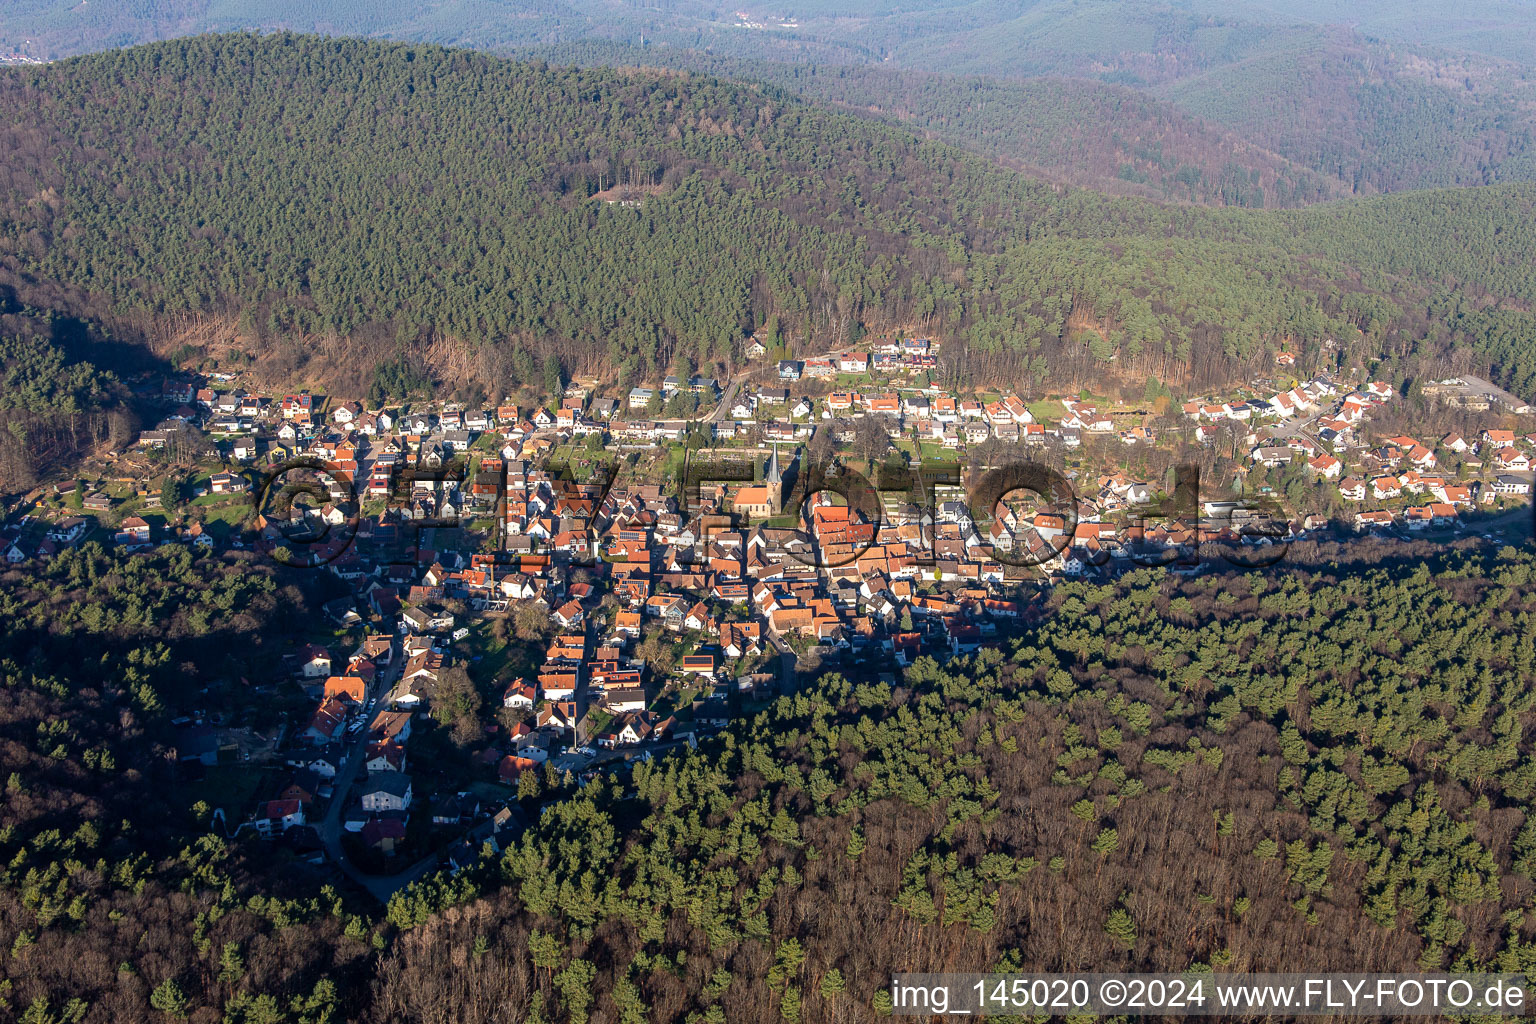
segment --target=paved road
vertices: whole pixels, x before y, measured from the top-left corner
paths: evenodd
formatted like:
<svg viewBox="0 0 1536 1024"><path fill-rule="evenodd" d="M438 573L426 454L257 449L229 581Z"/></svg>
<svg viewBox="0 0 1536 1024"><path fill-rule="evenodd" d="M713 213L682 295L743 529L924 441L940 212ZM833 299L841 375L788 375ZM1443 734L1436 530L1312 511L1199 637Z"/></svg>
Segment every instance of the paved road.
<svg viewBox="0 0 1536 1024"><path fill-rule="evenodd" d="M1530 537L1536 530L1536 511L1528 503L1487 519L1464 519L1460 521L1465 528L1464 533L1452 539L1498 531L1520 532ZM1518 530L1522 525L1525 530Z"/></svg>
<svg viewBox="0 0 1536 1024"><path fill-rule="evenodd" d="M605 749L599 751L580 771L585 771L635 759L643 753L649 753L654 758L678 747L688 745L688 739L674 739L644 744L640 746ZM539 806L544 805L542 800Z"/></svg>
<svg viewBox="0 0 1536 1024"><path fill-rule="evenodd" d="M441 850L434 851L400 871L387 875L366 874L351 863L342 844L342 816L348 805L351 788L364 764L370 730L363 728L351 742L344 763L333 782L333 792L321 833L327 855L345 875L383 903L395 892L429 874L440 862ZM403 674L404 664L400 640L395 637L390 668L368 693L369 700L378 695L380 708L389 706L393 689ZM467 836L471 841L482 840L491 834L495 824L490 818L468 831ZM428 813L423 807L416 813Z"/></svg>
<svg viewBox="0 0 1536 1024"><path fill-rule="evenodd" d="M350 879L385 904L393 893L422 878L436 869L441 859L442 849L435 850L401 870L387 875L368 874L358 869L350 860L342 843L342 817L348 806L351 789L364 765L370 730L364 728L351 740L343 763L333 781L332 797L320 830L327 856ZM367 700L378 696L380 708L391 704L393 690L403 674L404 662L400 640L397 636L393 643L391 666L369 690ZM482 841L494 832L494 820L489 817L470 829L464 836L474 844ZM418 808L417 813L428 813L425 808Z"/></svg>
<svg viewBox="0 0 1536 1024"><path fill-rule="evenodd" d="M1323 445L1311 430L1313 426L1324 414L1320 412L1309 416L1284 420L1275 425L1275 436L1279 438L1297 436L1303 439L1320 451L1329 451L1328 446Z"/></svg>
<svg viewBox="0 0 1536 1024"><path fill-rule="evenodd" d="M725 418L734 402L738 392L745 381L745 377L738 377L730 382L718 406L705 418L705 422L712 423L718 422Z"/></svg>
<svg viewBox="0 0 1536 1024"><path fill-rule="evenodd" d="M706 418L706 422L714 423L726 418L740 388L749 382L777 381L777 361L759 367L741 370L729 383L719 404ZM825 358L848 350L844 348L820 353L813 353L794 357L796 361L804 362L809 359Z"/></svg>
<svg viewBox="0 0 1536 1024"><path fill-rule="evenodd" d="M344 760L332 784L332 796L320 831L327 855L350 879L366 889L383 903L392 893L425 873L421 862L391 876L368 875L358 870L349 860L342 845L342 816L348 805L351 788L364 764L370 731L366 726L351 739ZM378 698L380 707L389 705L388 695L403 674L404 659L399 638L395 637L392 642L391 665L367 691L366 700ZM428 860L436 862L436 854Z"/></svg>
<svg viewBox="0 0 1536 1024"><path fill-rule="evenodd" d="M779 653L780 665L779 685L781 692L790 693L798 690L798 656L781 637L770 631L765 631L768 640Z"/></svg>

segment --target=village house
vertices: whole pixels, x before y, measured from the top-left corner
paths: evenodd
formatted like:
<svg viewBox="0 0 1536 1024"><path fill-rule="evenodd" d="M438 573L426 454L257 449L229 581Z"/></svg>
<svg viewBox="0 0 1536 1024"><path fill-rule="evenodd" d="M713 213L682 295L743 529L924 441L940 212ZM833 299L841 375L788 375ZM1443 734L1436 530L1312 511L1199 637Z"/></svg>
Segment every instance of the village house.
<svg viewBox="0 0 1536 1024"><path fill-rule="evenodd" d="M272 800L264 804L261 815L257 818L255 823L258 833L268 838L285 833L288 829L305 823L305 815L301 801L297 799Z"/></svg>
<svg viewBox="0 0 1536 1024"><path fill-rule="evenodd" d="M331 675L331 657L326 648L311 644L302 649L298 657L299 673L306 678L319 678Z"/></svg>
<svg viewBox="0 0 1536 1024"><path fill-rule="evenodd" d="M1505 447L1496 452L1494 460L1498 468L1507 472L1524 472L1530 470L1531 466L1529 457L1519 450L1512 447Z"/></svg>
<svg viewBox="0 0 1536 1024"><path fill-rule="evenodd" d="M119 529L114 536L115 543L131 549L147 546L151 540L151 529L148 522L138 517L128 517L122 521Z"/></svg>
<svg viewBox="0 0 1536 1024"><path fill-rule="evenodd" d="M1491 489L1493 494L1502 495L1525 495L1531 493L1531 481L1525 478L1509 475L1501 475L1496 478Z"/></svg>
<svg viewBox="0 0 1536 1024"><path fill-rule="evenodd" d="M570 700L552 700L542 705L538 710L535 721L538 728L546 729L558 734L572 733L580 740L584 740L587 726L587 715L579 710L575 702Z"/></svg>
<svg viewBox="0 0 1536 1024"><path fill-rule="evenodd" d="M327 697L312 715L305 727L298 735L299 740L314 746L325 746L337 738L345 725L347 716L346 706L339 700Z"/></svg>
<svg viewBox="0 0 1536 1024"><path fill-rule="evenodd" d="M412 799L412 786L409 776L392 771L370 773L360 788L360 800L363 810L370 812L403 811L410 809Z"/></svg>
<svg viewBox="0 0 1536 1024"><path fill-rule="evenodd" d="M363 843L370 848L376 849L388 856L393 856L406 837L406 823L398 818L387 817L369 820L361 827L360 834Z"/></svg>
<svg viewBox="0 0 1536 1024"><path fill-rule="evenodd" d="M679 663L679 670L686 675L697 675L709 679L713 679L716 668L714 656L709 654L694 654L683 657Z"/></svg>
<svg viewBox="0 0 1536 1024"><path fill-rule="evenodd" d="M433 804L432 815L432 824L450 826L470 823L481 815L482 804L479 798L466 790L441 797Z"/></svg>
<svg viewBox="0 0 1536 1024"><path fill-rule="evenodd" d="M1341 475L1343 465L1338 458L1323 452L1309 461L1308 465L1313 472L1325 479L1331 480L1336 479Z"/></svg>
<svg viewBox="0 0 1536 1024"><path fill-rule="evenodd" d="M1371 511L1363 511L1356 514L1355 523L1357 529L1362 530L1374 527L1384 527L1391 526L1393 522L1393 517L1391 512L1387 510L1373 510Z"/></svg>
<svg viewBox="0 0 1536 1024"><path fill-rule="evenodd" d="M1255 462L1267 467L1274 467L1288 464L1291 460L1294 453L1289 447L1278 447L1270 446L1256 448L1250 454L1250 458Z"/></svg>
<svg viewBox="0 0 1536 1024"><path fill-rule="evenodd" d="M1389 476L1377 477L1371 481L1372 495L1378 500L1400 496L1401 492L1401 484L1398 478Z"/></svg>
<svg viewBox="0 0 1536 1024"><path fill-rule="evenodd" d="M406 749L401 744L389 741L375 741L369 743L366 751L365 768L368 773L385 772L404 772L406 762Z"/></svg>
<svg viewBox="0 0 1536 1024"><path fill-rule="evenodd" d="M504 707L517 710L524 710L532 708L538 701L538 690L536 686L523 681L513 681L504 692L502 702Z"/></svg>
<svg viewBox="0 0 1536 1024"><path fill-rule="evenodd" d="M72 516L58 521L51 526L47 533L47 539L61 545L72 545L81 539L87 531L89 526L88 522L84 517Z"/></svg>
<svg viewBox="0 0 1536 1024"><path fill-rule="evenodd" d="M579 664L570 670L547 671L540 673L537 680L539 691L544 698L553 702L559 702L569 700L575 696L580 684L582 668Z"/></svg>
<svg viewBox="0 0 1536 1024"><path fill-rule="evenodd" d="M298 768L279 792L278 800L297 800L302 807L308 807L320 796L325 788L324 782L318 773L308 768Z"/></svg>
<svg viewBox="0 0 1536 1024"><path fill-rule="evenodd" d="M366 681L358 675L332 676L325 679L323 695L326 699L335 698L358 704L362 703L366 695Z"/></svg>
<svg viewBox="0 0 1536 1024"><path fill-rule="evenodd" d="M602 702L604 708L611 713L618 714L644 710L648 704L645 690L637 685L628 687L617 687L605 690Z"/></svg>
<svg viewBox="0 0 1536 1024"><path fill-rule="evenodd" d="M247 490L247 484L243 477L228 472L213 474L209 480L209 489L211 494L225 494L242 493Z"/></svg>

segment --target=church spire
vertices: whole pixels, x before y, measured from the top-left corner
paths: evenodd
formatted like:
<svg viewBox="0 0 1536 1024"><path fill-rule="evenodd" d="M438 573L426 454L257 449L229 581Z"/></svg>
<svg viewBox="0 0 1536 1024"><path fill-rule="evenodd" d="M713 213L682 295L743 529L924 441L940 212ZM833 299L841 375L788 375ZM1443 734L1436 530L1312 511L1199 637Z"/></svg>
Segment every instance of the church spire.
<svg viewBox="0 0 1536 1024"><path fill-rule="evenodd" d="M765 472L764 483L777 486L782 483L782 474L779 462L777 446L775 441L772 456Z"/></svg>

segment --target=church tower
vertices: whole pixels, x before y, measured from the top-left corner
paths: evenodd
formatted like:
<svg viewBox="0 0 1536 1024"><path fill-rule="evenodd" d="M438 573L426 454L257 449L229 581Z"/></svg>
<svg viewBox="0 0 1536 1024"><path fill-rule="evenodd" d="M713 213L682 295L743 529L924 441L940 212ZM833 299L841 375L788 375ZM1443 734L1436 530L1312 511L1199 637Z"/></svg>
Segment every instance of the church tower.
<svg viewBox="0 0 1536 1024"><path fill-rule="evenodd" d="M779 460L777 443L774 443L773 452L764 474L764 484L768 491L768 500L774 516L782 512L784 480Z"/></svg>

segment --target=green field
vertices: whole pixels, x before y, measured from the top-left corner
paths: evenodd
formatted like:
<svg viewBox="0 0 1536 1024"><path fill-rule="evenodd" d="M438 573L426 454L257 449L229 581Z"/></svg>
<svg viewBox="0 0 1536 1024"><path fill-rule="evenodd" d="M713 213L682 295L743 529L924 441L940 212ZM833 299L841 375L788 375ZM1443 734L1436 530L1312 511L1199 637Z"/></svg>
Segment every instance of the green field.
<svg viewBox="0 0 1536 1024"><path fill-rule="evenodd" d="M249 814L258 796L262 795L264 783L276 782L267 769L251 765L221 764L206 768L206 776L202 781L188 785L187 804L189 808L200 800L212 808L222 808L231 829Z"/></svg>
<svg viewBox="0 0 1536 1024"><path fill-rule="evenodd" d="M1025 403L1036 422L1057 422L1065 415L1065 408L1059 400L1053 399L1042 399Z"/></svg>

